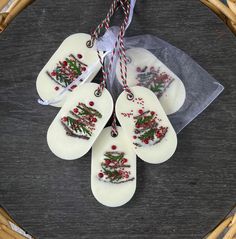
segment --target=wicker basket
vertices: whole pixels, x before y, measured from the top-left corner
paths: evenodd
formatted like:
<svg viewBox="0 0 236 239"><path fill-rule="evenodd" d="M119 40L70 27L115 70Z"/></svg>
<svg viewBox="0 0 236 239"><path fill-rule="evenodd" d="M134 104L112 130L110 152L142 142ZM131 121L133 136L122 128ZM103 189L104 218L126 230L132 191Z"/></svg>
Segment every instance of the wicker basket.
<svg viewBox="0 0 236 239"><path fill-rule="evenodd" d="M236 237L236 207L234 207L228 215L212 230L204 239L235 239Z"/></svg>
<svg viewBox="0 0 236 239"><path fill-rule="evenodd" d="M34 239L32 236L27 233L15 222L7 211L0 205L0 239Z"/></svg>
<svg viewBox="0 0 236 239"><path fill-rule="evenodd" d="M235 35L236 35L236 0L227 0L227 5L222 2L223 1L217 0L199 0L208 7L214 12L222 19ZM0 0L0 33L6 29L6 28L13 19L26 7L31 4L34 0Z"/></svg>
<svg viewBox="0 0 236 239"><path fill-rule="evenodd" d="M225 4L222 1L218 0L199 0L208 7L216 14L221 18L234 34L236 35L236 0L227 0Z"/></svg>
<svg viewBox="0 0 236 239"><path fill-rule="evenodd" d="M34 1L35 0L0 0L0 33L4 31L9 24L20 12Z"/></svg>

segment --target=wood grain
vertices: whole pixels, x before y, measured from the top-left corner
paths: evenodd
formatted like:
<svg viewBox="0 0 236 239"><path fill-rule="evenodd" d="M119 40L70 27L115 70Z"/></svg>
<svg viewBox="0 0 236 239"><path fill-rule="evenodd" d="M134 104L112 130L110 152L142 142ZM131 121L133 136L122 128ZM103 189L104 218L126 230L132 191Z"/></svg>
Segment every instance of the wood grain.
<svg viewBox="0 0 236 239"><path fill-rule="evenodd" d="M111 0L98 0L88 1L84 0L56 1L38 0L17 17L0 37L0 198L0 203L7 208L16 221L37 238L50 239L76 239L80 238L113 239L127 238L144 239L148 238L173 239L200 239L220 221L235 203L236 195L235 125L236 115L236 38L215 15L198 1L194 0L157 1L153 0L138 0L132 24L127 33L128 35L153 34L169 42L187 53L225 86L225 90L215 102L180 133L178 149L174 157L165 164L154 166L138 160L138 181L137 190L133 200L123 207L114 209L104 207L97 202L92 195L90 187L90 152L80 160L68 162L57 159L49 150L46 141L46 130L58 111L54 108L41 106L36 103L37 95L35 88L35 81L38 73L65 37L76 32L90 32L105 15ZM113 22L120 21L118 16Z"/></svg>

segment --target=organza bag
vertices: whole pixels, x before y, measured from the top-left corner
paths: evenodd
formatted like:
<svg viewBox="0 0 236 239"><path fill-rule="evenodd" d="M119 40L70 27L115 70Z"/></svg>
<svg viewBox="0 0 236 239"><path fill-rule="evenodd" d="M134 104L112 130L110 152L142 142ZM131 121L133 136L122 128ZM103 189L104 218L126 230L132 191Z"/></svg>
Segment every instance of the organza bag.
<svg viewBox="0 0 236 239"><path fill-rule="evenodd" d="M176 75L180 78L185 87L186 97L182 106L178 111L168 116L177 133L178 133L186 126L205 109L206 109L213 100L223 91L224 87L210 75L190 57L187 54L168 43L152 35L139 35L125 38L125 46L127 50L135 48L143 48L149 51L172 71ZM116 69L117 67L118 56L115 56L113 67L109 77L108 88L115 101L122 90L121 84L117 79ZM112 27L107 31L103 37L98 40L97 47L100 50L104 50L109 51L117 35L118 29L117 27ZM105 64L107 67L111 59L111 54L108 54L106 58Z"/></svg>

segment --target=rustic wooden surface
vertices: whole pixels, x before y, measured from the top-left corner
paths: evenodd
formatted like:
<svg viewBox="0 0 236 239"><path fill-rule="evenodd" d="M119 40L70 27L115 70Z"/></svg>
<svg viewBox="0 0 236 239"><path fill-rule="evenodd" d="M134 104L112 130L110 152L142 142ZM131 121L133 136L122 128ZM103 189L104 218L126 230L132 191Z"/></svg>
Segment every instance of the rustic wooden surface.
<svg viewBox="0 0 236 239"><path fill-rule="evenodd" d="M56 1L38 0L21 14L0 37L0 202L22 226L38 238L49 239L107 238L114 239L122 238L199 239L219 221L235 203L236 189L235 131L236 109L236 39L223 24L209 10L196 0L178 0L172 1L138 0L132 25L128 31L128 35L148 33L158 36L185 51L225 86L225 90L216 101L186 128L180 133L178 149L174 157L165 164L154 166L138 160L138 184L135 196L128 204L120 208L113 209L102 206L93 197L90 188L90 153L80 160L69 162L58 159L49 150L46 141L47 128L57 112L56 108L39 106L36 102L37 96L35 88L35 80L40 70L64 38L76 32L89 32L106 13L110 0L84 0Z"/></svg>

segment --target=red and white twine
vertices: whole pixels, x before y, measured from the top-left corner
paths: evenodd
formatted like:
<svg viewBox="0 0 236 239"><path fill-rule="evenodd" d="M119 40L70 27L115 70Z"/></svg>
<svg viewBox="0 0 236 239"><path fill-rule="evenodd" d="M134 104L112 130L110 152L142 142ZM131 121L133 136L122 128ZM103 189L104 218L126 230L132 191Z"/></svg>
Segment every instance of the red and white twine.
<svg viewBox="0 0 236 239"><path fill-rule="evenodd" d="M120 69L122 82L124 91L128 92L128 96L132 96L132 94L127 84L127 62L126 51L124 45L124 37L126 29L129 23L130 5L130 0L114 0L107 14L105 19L100 23L92 34L91 40L91 44L93 45L95 40L100 36L101 30L105 27L107 30L110 26L111 17L112 17L119 6L119 2L121 6L124 13L124 19L122 24L121 25L119 34L112 51L110 62L106 71L103 60L102 56L101 56L99 51L97 51L98 53L99 60L102 66L102 79L100 84L97 90L98 95L102 94L102 92L105 87L106 82L108 79L109 73L111 72L112 66L114 63L114 58L118 49L118 53L120 62ZM113 136L117 135L117 131L116 118L115 111L113 114L113 118L111 128L112 126L112 133L111 131L112 136Z"/></svg>

